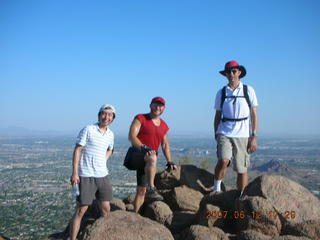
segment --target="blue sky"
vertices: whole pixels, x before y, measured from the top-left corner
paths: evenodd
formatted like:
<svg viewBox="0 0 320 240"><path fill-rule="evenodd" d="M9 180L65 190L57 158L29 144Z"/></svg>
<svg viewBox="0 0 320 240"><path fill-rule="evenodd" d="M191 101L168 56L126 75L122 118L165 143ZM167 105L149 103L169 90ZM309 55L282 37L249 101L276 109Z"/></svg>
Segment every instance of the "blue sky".
<svg viewBox="0 0 320 240"><path fill-rule="evenodd" d="M0 0L0 128L22 127L34 130L55 130L77 134L82 127L96 121L98 108L105 103L113 104L117 110L117 117L111 128L117 134L127 134L131 122L135 114L148 112L150 99L158 94L167 100L167 109L163 116L171 129L171 134L212 134L215 92L228 82L219 72L227 60L236 60L248 70L243 82L254 87L259 100L260 135L278 134L288 135L303 134L320 135L320 127L316 125L320 115L318 95L320 78L318 73L320 48L320 2L316 0L224 1L138 1L28 1Z"/></svg>

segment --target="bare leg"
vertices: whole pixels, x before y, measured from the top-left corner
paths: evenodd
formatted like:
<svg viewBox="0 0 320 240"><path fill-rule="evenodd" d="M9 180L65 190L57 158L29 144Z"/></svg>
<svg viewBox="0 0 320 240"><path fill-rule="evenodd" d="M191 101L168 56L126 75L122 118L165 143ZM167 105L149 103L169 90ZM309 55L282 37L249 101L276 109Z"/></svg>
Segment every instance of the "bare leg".
<svg viewBox="0 0 320 240"><path fill-rule="evenodd" d="M88 208L88 206L81 206L79 207L78 207L70 223L70 240L76 240L77 235L79 231L80 227L81 220Z"/></svg>
<svg viewBox="0 0 320 240"><path fill-rule="evenodd" d="M155 152L151 154L146 156L145 159L146 164L145 165L145 172L148 186L153 187L154 187L154 179L156 174L157 166L157 157Z"/></svg>
<svg viewBox="0 0 320 240"><path fill-rule="evenodd" d="M226 173L228 164L229 164L230 160L226 159L221 159L223 160L219 160L215 168L215 174L214 179L217 180L222 180L224 177Z"/></svg>
<svg viewBox="0 0 320 240"><path fill-rule="evenodd" d="M248 173L241 173L243 174L238 173L237 178L237 189L241 191L242 192L248 184Z"/></svg>
<svg viewBox="0 0 320 240"><path fill-rule="evenodd" d="M134 201L134 210L137 214L139 212L140 208L144 202L146 191L146 187L138 186L137 185L136 195Z"/></svg>
<svg viewBox="0 0 320 240"><path fill-rule="evenodd" d="M110 202L108 201L103 201L102 200L101 205L102 216L106 216L110 211Z"/></svg>

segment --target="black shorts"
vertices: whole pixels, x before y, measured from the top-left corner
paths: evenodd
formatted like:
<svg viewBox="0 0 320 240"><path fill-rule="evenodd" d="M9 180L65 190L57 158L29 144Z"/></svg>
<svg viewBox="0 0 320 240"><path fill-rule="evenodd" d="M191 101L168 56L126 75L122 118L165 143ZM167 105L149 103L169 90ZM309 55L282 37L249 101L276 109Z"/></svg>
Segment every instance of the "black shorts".
<svg viewBox="0 0 320 240"><path fill-rule="evenodd" d="M145 155L139 148L131 147L128 151L126 158L128 156L130 168L128 169L134 170L132 169L136 170L137 186L145 187L147 186L147 182L145 173L144 169L146 164L144 159ZM158 155L158 151L156 154Z"/></svg>
<svg viewBox="0 0 320 240"><path fill-rule="evenodd" d="M138 148L134 148L132 152L131 162L130 162L131 164L136 170L137 186L141 186L146 187L147 185L146 177L144 169L145 167L145 162L144 158L145 154L139 149Z"/></svg>
<svg viewBox="0 0 320 240"><path fill-rule="evenodd" d="M80 182L79 186L80 190L80 194L77 198L77 200L81 206L86 205L91 205L93 201L94 197L95 198L100 201L108 201L112 200L113 196L112 191L112 187L108 176L104 176L106 177L97 178L91 177L80 177Z"/></svg>

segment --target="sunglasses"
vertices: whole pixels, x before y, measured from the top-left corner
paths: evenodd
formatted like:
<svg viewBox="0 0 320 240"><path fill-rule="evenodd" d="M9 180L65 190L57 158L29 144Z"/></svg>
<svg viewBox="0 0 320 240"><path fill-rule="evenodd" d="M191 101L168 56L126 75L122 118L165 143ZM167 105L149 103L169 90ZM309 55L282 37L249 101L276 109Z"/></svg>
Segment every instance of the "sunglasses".
<svg viewBox="0 0 320 240"><path fill-rule="evenodd" d="M225 70L226 75L227 74L231 74L231 73L235 74L240 70L236 69L228 69L230 70Z"/></svg>

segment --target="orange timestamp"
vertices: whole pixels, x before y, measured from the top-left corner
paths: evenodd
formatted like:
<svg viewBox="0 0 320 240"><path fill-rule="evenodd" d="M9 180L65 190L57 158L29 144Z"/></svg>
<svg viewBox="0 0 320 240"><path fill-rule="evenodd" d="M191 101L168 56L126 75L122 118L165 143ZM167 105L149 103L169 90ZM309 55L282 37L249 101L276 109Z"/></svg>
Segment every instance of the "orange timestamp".
<svg viewBox="0 0 320 240"><path fill-rule="evenodd" d="M205 218L207 219L211 218L218 219L224 219L228 218L237 219L243 219L250 218L258 220L265 216L269 218L275 218L280 215L284 218L287 219L294 219L296 216L296 212L292 210L290 211L279 212L275 210L265 211L267 210L259 210L248 212L246 212L242 210L230 211L215 210L211 211L206 211Z"/></svg>

